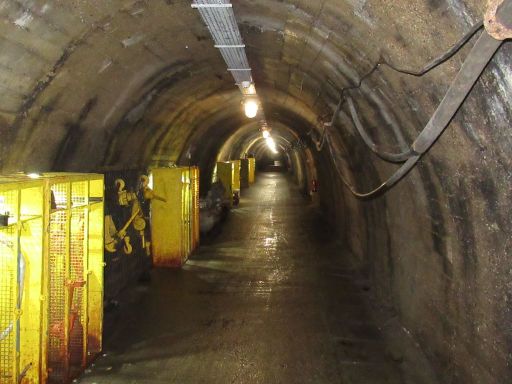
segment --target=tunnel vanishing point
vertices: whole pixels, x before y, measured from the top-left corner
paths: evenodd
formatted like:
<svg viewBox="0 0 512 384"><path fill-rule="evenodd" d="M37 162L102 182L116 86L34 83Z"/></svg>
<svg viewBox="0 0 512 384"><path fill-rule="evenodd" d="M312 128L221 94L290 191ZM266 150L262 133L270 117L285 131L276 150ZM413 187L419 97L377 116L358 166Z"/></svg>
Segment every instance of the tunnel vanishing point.
<svg viewBox="0 0 512 384"><path fill-rule="evenodd" d="M512 55L512 0L234 0L232 4L266 123L280 153L272 154L261 138L261 119L249 119L243 114L243 97L212 38L212 31L187 0L1 0L0 9L0 172L6 174L21 172L116 172L177 165L197 165L201 172L201 196L210 189L216 162L254 155L260 165L276 159L283 162L290 174L278 183L292 183L301 204L286 207L290 211L313 205L334 236L333 262L351 263L350 272L365 279L371 313L382 332L401 346L382 351L398 366L418 373L393 382L427 383L504 384L512 381ZM230 382L325 382L302 374L298 364L295 379L258 381L242 375ZM283 186L270 191L261 183L250 193L284 193ZM311 244L311 250L319 262L324 244ZM333 301L342 291L334 289L322 293ZM284 235L298 226L293 220L282 229ZM263 228L270 224L260 216L254 223ZM363 383L354 379L344 381L341 367L340 383ZM274 181L264 174L259 183ZM175 382L141 379L137 382Z"/></svg>

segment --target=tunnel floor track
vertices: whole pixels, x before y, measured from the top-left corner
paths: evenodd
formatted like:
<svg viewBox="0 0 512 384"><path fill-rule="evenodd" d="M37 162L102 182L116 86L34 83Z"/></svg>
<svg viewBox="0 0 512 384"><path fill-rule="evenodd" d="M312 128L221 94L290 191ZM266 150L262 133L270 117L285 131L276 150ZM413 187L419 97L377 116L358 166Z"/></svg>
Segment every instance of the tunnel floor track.
<svg viewBox="0 0 512 384"><path fill-rule="evenodd" d="M80 383L348 383L363 384L402 383L398 362L391 358L379 328L369 312L367 284L350 266L312 205L306 201L285 175L277 173L260 173L256 184L248 190L243 190L240 208L233 210L218 235L200 248L182 270L153 270L151 283L131 288L118 311L116 324L107 326L105 354L80 379Z"/></svg>

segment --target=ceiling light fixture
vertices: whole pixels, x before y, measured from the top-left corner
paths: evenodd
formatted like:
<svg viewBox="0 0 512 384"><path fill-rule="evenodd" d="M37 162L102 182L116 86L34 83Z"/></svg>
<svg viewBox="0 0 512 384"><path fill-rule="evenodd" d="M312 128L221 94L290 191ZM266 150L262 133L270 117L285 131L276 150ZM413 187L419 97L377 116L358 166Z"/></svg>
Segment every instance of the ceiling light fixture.
<svg viewBox="0 0 512 384"><path fill-rule="evenodd" d="M257 116L259 108L258 102L256 99L250 98L246 98L244 102L245 115L249 118L254 118Z"/></svg>

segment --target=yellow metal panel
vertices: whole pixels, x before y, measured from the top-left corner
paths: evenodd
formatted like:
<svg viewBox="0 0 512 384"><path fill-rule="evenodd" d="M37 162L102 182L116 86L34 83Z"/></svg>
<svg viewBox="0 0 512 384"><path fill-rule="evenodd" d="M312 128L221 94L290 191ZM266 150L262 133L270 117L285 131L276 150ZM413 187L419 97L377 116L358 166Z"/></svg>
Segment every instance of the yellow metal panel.
<svg viewBox="0 0 512 384"><path fill-rule="evenodd" d="M250 158L248 159L249 163L249 180L250 184L253 184L255 182L256 164L256 159L254 158Z"/></svg>
<svg viewBox="0 0 512 384"><path fill-rule="evenodd" d="M17 383L17 360L16 356L17 320L17 280L18 264L17 265L18 244L17 233L15 225L8 227L0 227L0 333L1 337L0 344L0 383L4 384Z"/></svg>
<svg viewBox="0 0 512 384"><path fill-rule="evenodd" d="M185 263L191 253L192 245L191 218L191 213L192 203L191 194L190 171L187 169L183 169L182 174L182 233L183 255L183 263Z"/></svg>
<svg viewBox="0 0 512 384"><path fill-rule="evenodd" d="M197 249L199 245L200 241L200 208L199 204L200 182L200 172L198 167L193 167L191 180L192 186L192 215L193 241L193 250Z"/></svg>
<svg viewBox="0 0 512 384"><path fill-rule="evenodd" d="M42 381L40 374L44 358L41 353L43 310L41 298L43 286L43 208L42 181L24 183L24 177L0 177L0 215L9 212L8 226L0 225L0 383L38 383Z"/></svg>
<svg viewBox="0 0 512 384"><path fill-rule="evenodd" d="M102 350L103 309L103 294L104 290L103 283L103 274L104 270L103 266L104 260L103 245L104 233L104 208L102 203L95 203L90 205L89 218L89 234L88 238L89 244L89 256L87 274L88 300L88 317L87 350L88 358L91 359Z"/></svg>
<svg viewBox="0 0 512 384"><path fill-rule="evenodd" d="M249 160L247 159L241 159L240 162L241 162L240 169L240 184L241 188L247 188L250 186L249 175Z"/></svg>
<svg viewBox="0 0 512 384"><path fill-rule="evenodd" d="M70 183L60 183L51 186L51 201L52 211L49 222L48 260L49 268L49 296L48 303L49 307L48 354L48 367L51 381L60 382L66 381L69 376L69 313L70 299L67 284L70 278L69 273L70 225L71 215L69 210L71 193L70 188Z"/></svg>
<svg viewBox="0 0 512 384"><path fill-rule="evenodd" d="M153 169L151 172L153 183L153 188L156 195L163 197L167 201L152 200L151 205L151 215L152 223L151 227L152 235L152 252L154 265L162 267L178 267L182 266L185 259L185 250L186 244L183 243L183 222L184 218L183 207L183 169L179 168L164 168L160 169Z"/></svg>
<svg viewBox="0 0 512 384"><path fill-rule="evenodd" d="M233 190L234 168L234 164L229 162L217 162L217 179L221 182L225 189L225 194L224 198L230 201L231 206L233 202Z"/></svg>
<svg viewBox="0 0 512 384"><path fill-rule="evenodd" d="M233 161L229 161L234 165L233 171L234 169L233 176L233 192L240 192L241 186L240 178L241 166L241 160L231 160Z"/></svg>
<svg viewBox="0 0 512 384"><path fill-rule="evenodd" d="M20 232L20 255L23 259L23 271L20 282L22 278L21 312L20 321L20 335L19 367L18 374L24 376L23 383L39 383L41 379L40 376L41 369L40 365L42 357L42 345L44 333L42 329L43 319L45 312L43 308L44 303L40 298L44 294L43 257L43 220L40 216L39 218L29 220L23 223Z"/></svg>

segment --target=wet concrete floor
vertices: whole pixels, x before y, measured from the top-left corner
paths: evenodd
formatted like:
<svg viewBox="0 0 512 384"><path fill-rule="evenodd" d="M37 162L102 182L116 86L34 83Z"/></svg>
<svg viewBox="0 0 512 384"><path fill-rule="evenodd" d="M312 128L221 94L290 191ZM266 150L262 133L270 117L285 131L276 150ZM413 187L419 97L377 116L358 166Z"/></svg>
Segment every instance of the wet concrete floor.
<svg viewBox="0 0 512 384"><path fill-rule="evenodd" d="M369 311L367 283L353 271L315 211L283 174L262 173L253 187L242 192L241 206L232 212L219 235L201 247L182 270L155 270L150 284L133 288L128 302L119 309L118 322L106 330L105 353L79 381L85 383L330 383L364 384L402 383L398 362L391 358L378 328Z"/></svg>

